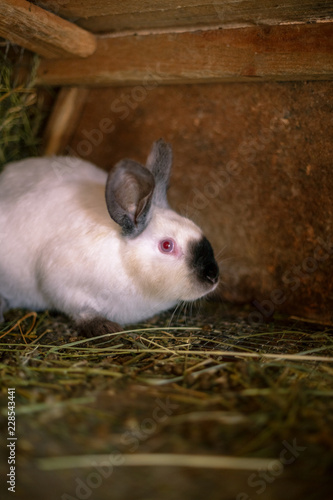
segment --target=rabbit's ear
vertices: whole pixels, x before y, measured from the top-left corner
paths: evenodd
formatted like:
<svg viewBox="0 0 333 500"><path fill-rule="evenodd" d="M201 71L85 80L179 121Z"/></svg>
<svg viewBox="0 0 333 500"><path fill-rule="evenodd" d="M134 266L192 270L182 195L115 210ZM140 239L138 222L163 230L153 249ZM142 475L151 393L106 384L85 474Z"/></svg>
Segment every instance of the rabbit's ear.
<svg viewBox="0 0 333 500"><path fill-rule="evenodd" d="M153 198L153 202L154 204L163 208L168 208L167 196L167 192L172 163L172 147L162 139L154 142L146 163L146 167L151 171L154 177L156 185Z"/></svg>
<svg viewBox="0 0 333 500"><path fill-rule="evenodd" d="M107 180L105 193L107 208L112 219L122 227L123 235L134 237L140 234L149 223L151 212L151 205L155 184L154 178L151 172L140 164L132 160L125 159L119 162L110 172Z"/></svg>

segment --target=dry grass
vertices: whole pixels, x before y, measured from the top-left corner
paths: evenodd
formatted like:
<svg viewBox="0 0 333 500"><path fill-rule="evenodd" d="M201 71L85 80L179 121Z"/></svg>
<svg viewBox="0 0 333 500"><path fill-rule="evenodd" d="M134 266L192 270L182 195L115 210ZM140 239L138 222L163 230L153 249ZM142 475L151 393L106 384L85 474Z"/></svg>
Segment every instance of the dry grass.
<svg viewBox="0 0 333 500"><path fill-rule="evenodd" d="M4 164L10 161L18 160L30 156L38 155L39 151L38 147L41 143L39 134L44 114L42 110L42 102L38 102L37 91L34 84L38 63L38 57L33 58L30 70L24 73L17 71L18 62L19 58L15 58L15 66L8 54L11 52L8 42L3 41L0 45L0 171ZM17 49L20 53L20 57L23 57L24 53L21 49Z"/></svg>
<svg viewBox="0 0 333 500"><path fill-rule="evenodd" d="M126 392L132 399L134 390L150 401L158 396L169 397L178 406L166 427L175 434L184 425L197 430L210 424L210 432L213 436L225 434L225 442L217 447L195 437L193 445L199 453L228 454L239 457L272 458L284 439L297 439L305 446L316 445L325 468L323 451L332 444L333 348L332 328L293 321L279 321L253 329L246 321L246 311L240 311L232 316L223 308L211 304L204 312L185 326L182 319L173 327L168 326L169 313L123 332L87 340L77 338L70 322L62 316L10 313L9 321L3 328L0 349L3 358L0 366L3 397L7 387L16 387L17 414L52 422L55 413L67 418L74 413L83 426L88 415L100 423L107 417L100 402L109 394L119 402L119 414L115 424L125 433L128 426L128 405L122 400ZM190 443L181 442L170 448L165 441L158 450L185 454L191 450ZM131 417L138 423L143 416L139 406L138 410ZM142 446L144 451L150 451L146 441ZM127 419L123 420L122 410L126 413Z"/></svg>
<svg viewBox="0 0 333 500"><path fill-rule="evenodd" d="M2 414L6 415L7 387L16 388L16 418L20 431L18 448L23 496L27 494L38 500L38 493L47 491L50 482L54 481L52 499L60 499L65 492L73 498L77 477L83 480L98 467L118 467L111 479L103 480L93 499L108 499L110 486L118 493L113 498L127 500L134 487L138 500L196 498L205 493L207 480L213 487L210 499L231 499L243 494L251 498L255 491L249 479L265 470L271 482L265 482L268 494L263 499L329 498L333 442L333 327L283 319L253 328L247 322L248 310L230 310L225 306L209 304L194 317L174 319L173 326L169 326L170 312L125 331L88 340L77 337L70 321L61 315L39 314L14 311L8 313L0 334L0 367ZM284 450L296 443L300 450L292 466L283 466L279 460ZM167 492L170 486L169 468L173 469L172 494L160 492L161 483ZM232 494L219 493L223 484ZM186 471L196 470L195 479L189 477ZM314 489L312 497L309 493L309 482ZM151 496L146 493L147 485L151 487ZM278 471L279 479L275 481L274 470Z"/></svg>

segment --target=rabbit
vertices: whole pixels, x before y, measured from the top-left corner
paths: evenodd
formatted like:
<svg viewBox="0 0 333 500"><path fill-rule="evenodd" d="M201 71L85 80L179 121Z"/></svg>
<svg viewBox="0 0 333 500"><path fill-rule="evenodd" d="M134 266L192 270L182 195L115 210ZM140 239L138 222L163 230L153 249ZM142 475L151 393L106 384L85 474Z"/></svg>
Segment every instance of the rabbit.
<svg viewBox="0 0 333 500"><path fill-rule="evenodd" d="M133 160L127 159L119 161L109 173L82 159L65 156L30 158L8 164L0 175L0 320L7 309L19 307L40 311L46 309L56 310L72 317L81 335L92 336L121 331L123 326L142 321L152 316L175 306L182 301L193 301L213 291L218 286L219 272L212 247L196 223L172 210L167 202L167 191L172 161L172 148L161 138L153 144L145 166Z"/></svg>

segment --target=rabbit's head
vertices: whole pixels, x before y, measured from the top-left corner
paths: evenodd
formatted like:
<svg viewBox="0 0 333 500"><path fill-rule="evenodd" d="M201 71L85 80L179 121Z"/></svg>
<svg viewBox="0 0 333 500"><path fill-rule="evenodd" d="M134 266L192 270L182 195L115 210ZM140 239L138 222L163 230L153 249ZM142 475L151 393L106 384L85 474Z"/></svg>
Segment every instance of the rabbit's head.
<svg viewBox="0 0 333 500"><path fill-rule="evenodd" d="M219 272L212 248L199 227L187 218L181 216L169 208L167 197L167 191L172 161L172 151L170 145L161 140L154 143L145 167L132 160L121 160L109 174L106 187L106 202L110 217L121 227L121 253L124 266L133 283L138 286L144 295L168 303L174 303L178 301L191 301L203 296L217 287Z"/></svg>

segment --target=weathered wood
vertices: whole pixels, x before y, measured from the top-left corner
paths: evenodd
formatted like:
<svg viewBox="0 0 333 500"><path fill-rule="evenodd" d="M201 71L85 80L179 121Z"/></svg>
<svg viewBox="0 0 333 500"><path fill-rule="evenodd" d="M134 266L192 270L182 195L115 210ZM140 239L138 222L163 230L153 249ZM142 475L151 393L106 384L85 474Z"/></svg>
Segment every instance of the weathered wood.
<svg viewBox="0 0 333 500"><path fill-rule="evenodd" d="M38 72L38 83L54 85L89 85L93 86L153 84L190 83L196 82L272 80L285 81L328 79L333 78L333 23L310 25L292 25L207 31L188 33L102 38L98 39L97 51L85 61L78 59L50 61L42 60Z"/></svg>
<svg viewBox="0 0 333 500"><path fill-rule="evenodd" d="M200 2L192 0L135 0L101 0L97 2L93 0L68 0L64 2L51 0L38 0L38 5L43 5L60 15L74 21L79 25L95 33L102 32L164 28L191 27L224 25L245 26L263 24L276 24L290 22L302 22L322 20L328 20L333 18L333 3L325 0L318 1L308 0L292 0L276 2L269 0L201 0Z"/></svg>
<svg viewBox="0 0 333 500"><path fill-rule="evenodd" d="M0 35L14 43L24 47L46 58L69 57L77 56L80 57L86 57L94 52L96 48L96 41L94 35L59 17L47 11L24 0L1 0L0 7Z"/></svg>
<svg viewBox="0 0 333 500"><path fill-rule="evenodd" d="M48 156L62 153L70 141L75 130L75 128L82 112L86 98L88 94L88 90L83 88L73 87L68 88L64 87L59 92L56 103L49 118L44 136L44 155Z"/></svg>

